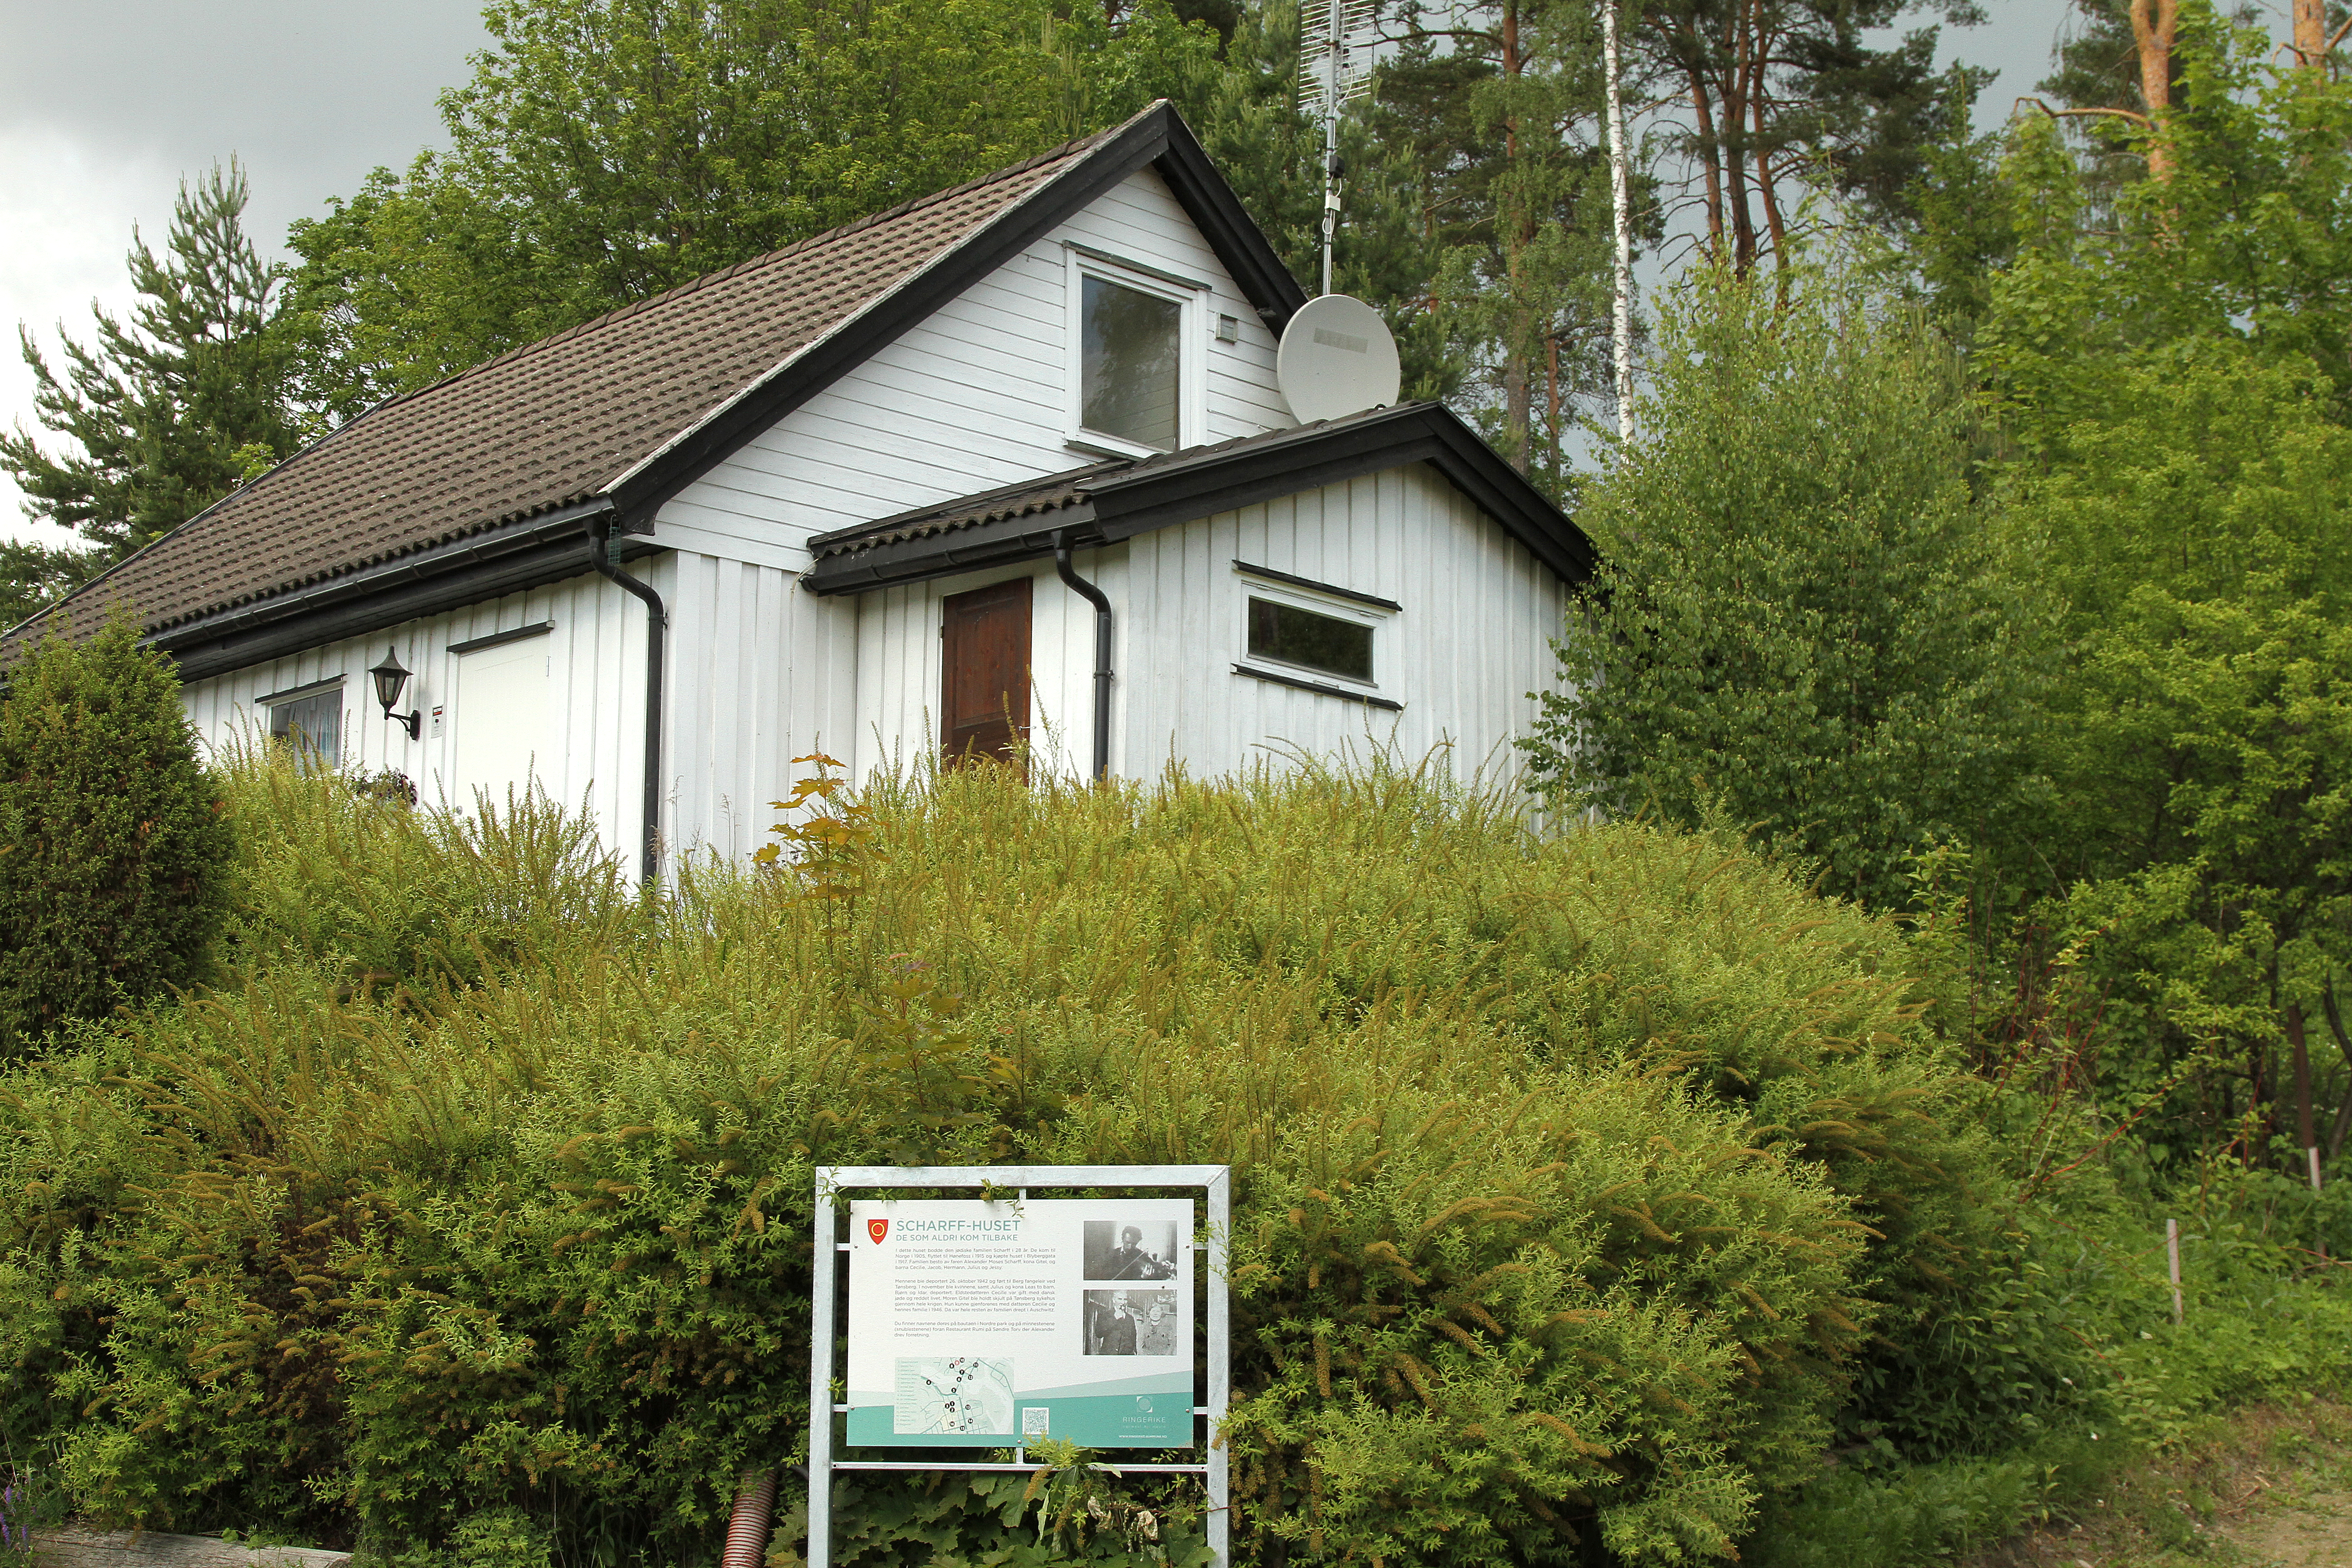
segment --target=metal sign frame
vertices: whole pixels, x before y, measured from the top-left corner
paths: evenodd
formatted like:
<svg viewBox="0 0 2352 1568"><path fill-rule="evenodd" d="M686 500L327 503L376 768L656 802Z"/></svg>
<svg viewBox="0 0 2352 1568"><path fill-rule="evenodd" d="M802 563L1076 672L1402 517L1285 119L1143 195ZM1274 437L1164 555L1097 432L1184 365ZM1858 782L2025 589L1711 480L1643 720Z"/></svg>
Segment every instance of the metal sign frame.
<svg viewBox="0 0 2352 1568"><path fill-rule="evenodd" d="M833 1420L849 1408L832 1400L836 1293L841 1258L851 1247L835 1237L835 1197L854 1189L933 1187L1012 1189L1023 1198L1030 1188L1164 1187L1205 1189L1208 1224L1195 1236L1194 1251L1206 1254L1207 1403L1192 1407L1194 1418L1205 1418L1204 1464L1109 1465L1121 1472L1203 1475L1207 1489L1206 1532L1215 1568L1227 1568L1230 1562L1229 1459L1218 1434L1229 1405L1230 1376L1228 1267L1232 1177L1228 1164L1196 1165L875 1167L818 1166L814 1173L814 1258L820 1261L813 1273L808 1489L807 1568L831 1568L831 1489L834 1473L841 1470L1022 1472L1044 1468L1026 1461L1022 1440L1014 1436L1013 1464L835 1459Z"/></svg>

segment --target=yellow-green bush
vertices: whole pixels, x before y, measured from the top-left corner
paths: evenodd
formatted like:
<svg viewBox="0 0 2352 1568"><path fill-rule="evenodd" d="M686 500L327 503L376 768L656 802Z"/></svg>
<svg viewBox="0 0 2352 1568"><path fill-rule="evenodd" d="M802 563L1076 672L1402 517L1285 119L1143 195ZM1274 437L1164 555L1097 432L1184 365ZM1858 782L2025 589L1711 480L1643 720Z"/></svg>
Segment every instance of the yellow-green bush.
<svg viewBox="0 0 2352 1568"><path fill-rule="evenodd" d="M461 1520L520 1508L568 1556L709 1561L734 1476L803 1451L812 1163L929 1158L1234 1163L1237 1541L1254 1562L1674 1562L1727 1555L1762 1490L1809 1474L1874 1316L1952 1260L1969 1144L1909 1000L1895 933L1805 891L1738 847L1632 825L1537 840L1496 800L1391 768L1111 791L1029 790L985 770L875 790L823 877L700 866L664 907L634 907L551 810L466 829L265 757L230 778L249 869L238 978L9 1077L0 1100L0 1344L12 1363L11 1442L51 1445L92 1514L161 1526L265 1526L392 1548L446 1540ZM845 1487L852 1560L910 1564L1043 1551L992 1502L912 1507L880 1485Z"/></svg>

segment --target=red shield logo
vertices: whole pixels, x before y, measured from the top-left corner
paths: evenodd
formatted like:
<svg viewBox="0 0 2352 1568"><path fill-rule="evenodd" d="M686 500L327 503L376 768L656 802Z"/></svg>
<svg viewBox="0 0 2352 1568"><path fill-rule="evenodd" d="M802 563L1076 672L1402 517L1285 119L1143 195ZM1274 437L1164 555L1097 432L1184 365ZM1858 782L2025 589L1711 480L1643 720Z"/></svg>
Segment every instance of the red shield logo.
<svg viewBox="0 0 2352 1568"><path fill-rule="evenodd" d="M866 1223L872 1242L878 1246L884 1242L890 1222L887 1217L869 1218Z"/></svg>

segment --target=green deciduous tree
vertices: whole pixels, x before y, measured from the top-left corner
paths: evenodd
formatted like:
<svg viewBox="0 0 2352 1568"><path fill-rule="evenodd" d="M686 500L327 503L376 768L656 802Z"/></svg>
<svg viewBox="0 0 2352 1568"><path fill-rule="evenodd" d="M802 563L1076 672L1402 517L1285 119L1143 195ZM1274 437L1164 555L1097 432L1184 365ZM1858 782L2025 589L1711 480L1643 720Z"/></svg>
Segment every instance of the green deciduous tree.
<svg viewBox="0 0 2352 1568"><path fill-rule="evenodd" d="M353 198L295 229L301 309L315 329L312 395L342 415L693 278L1008 163L1119 119L1180 87L1213 58L1217 35L1153 0L1110 14L1088 5L1063 14L1042 0L890 0L850 8L804 0L498 0L485 14L495 45L477 58L473 79L441 99L450 149L420 157L404 176L380 169Z"/></svg>
<svg viewBox="0 0 2352 1568"><path fill-rule="evenodd" d="M164 658L142 648L131 622L119 619L84 647L52 637L16 663L0 710L0 1052L22 1049L68 1021L102 1017L119 1005L142 1001L202 975L226 913L230 828L215 785L196 763L194 735L179 704L177 681Z"/></svg>
<svg viewBox="0 0 2352 1568"><path fill-rule="evenodd" d="M1910 859L1939 838L1998 839L2011 831L2031 791L2020 773L2045 662L2044 621L2028 587L1995 551L1969 475L1980 437L1964 374L1948 347L1907 313L1886 311L1836 274L1809 274L1785 310L1769 289L1723 269L1696 275L1665 312L1653 384L1639 411L1642 437L1592 489L1583 518L1610 563L1559 644L1569 690L1548 698L1532 750L1539 779L1559 802L1695 822L1715 812L1820 865L1826 888L1881 908L1905 903Z"/></svg>
<svg viewBox="0 0 2352 1568"><path fill-rule="evenodd" d="M249 187L234 163L181 188L163 255L136 237L127 260L139 300L126 321L97 310L94 343L62 339L67 368L57 374L28 331L19 331L25 356L36 377L35 407L41 425L69 445L51 451L22 429L0 435L0 464L26 492L29 514L74 527L100 551L95 565L116 559L188 519L299 445L299 426L286 396L294 338L278 305L278 271L262 262L242 227Z"/></svg>
<svg viewBox="0 0 2352 1568"><path fill-rule="evenodd" d="M2038 113L2011 125L1998 165L1980 156L1935 195L1944 227L1924 249L1943 262L1974 249L1989 265L1942 295L1975 318L1974 363L1993 391L2009 454L1997 486L2014 548L2035 558L2059 607L2064 656L2033 766L2052 780L2051 807L1995 875L1977 862L1985 975L2052 975L2045 999L2018 992L1990 1011L1994 1030L2037 1031L2036 1010L2072 995L2095 1025L2100 1077L2117 1112L2164 1103L2144 1136L2158 1150L2236 1140L2257 1159L2274 1132L2301 1146L2324 1142L2321 1096L2342 1097L2330 1052L2315 1060L2310 1037L2351 974L2352 731L2342 679L2352 652L2352 434L2343 424L2352 381L2352 313L2339 287L2352 258L2352 87L2267 57L2270 41L2196 3L2181 5L2162 112L2150 122L2109 115L2092 152L2078 151ZM2163 153L2162 179L2118 178L2119 159L2152 163Z"/></svg>
<svg viewBox="0 0 2352 1568"><path fill-rule="evenodd" d="M2210 340L2171 345L2142 364L2109 364L2110 410L2044 434L2045 460L2011 476L2012 524L2032 531L2065 603L2070 660L2043 754L2057 788L2039 857L2058 886L2042 921L2058 938L2094 937L2092 965L2104 990L2111 1081L2136 1095L2151 1091L2200 1048L2219 1054L2219 1094L2206 1108L2221 1121L2248 1109L2270 1130L2313 1142L2310 1076L2282 1073L2277 1053L2293 1053L2352 961L2352 432L2329 417L2331 384L2315 370L2268 362L2246 344Z"/></svg>

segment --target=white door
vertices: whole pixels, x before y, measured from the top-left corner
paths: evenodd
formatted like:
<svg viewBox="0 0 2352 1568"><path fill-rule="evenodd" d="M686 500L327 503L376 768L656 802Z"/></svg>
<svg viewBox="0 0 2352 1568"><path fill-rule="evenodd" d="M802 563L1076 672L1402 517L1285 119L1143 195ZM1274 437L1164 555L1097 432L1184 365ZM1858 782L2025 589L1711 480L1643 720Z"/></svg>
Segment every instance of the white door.
<svg viewBox="0 0 2352 1568"><path fill-rule="evenodd" d="M503 808L510 788L519 798L530 784L535 770L543 780L553 772L550 741L553 727L550 716L551 637L534 637L459 656L453 702L452 805L470 808L478 791L488 791L492 805Z"/></svg>

